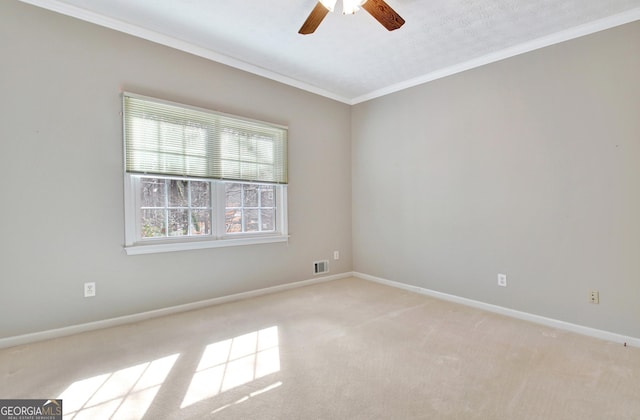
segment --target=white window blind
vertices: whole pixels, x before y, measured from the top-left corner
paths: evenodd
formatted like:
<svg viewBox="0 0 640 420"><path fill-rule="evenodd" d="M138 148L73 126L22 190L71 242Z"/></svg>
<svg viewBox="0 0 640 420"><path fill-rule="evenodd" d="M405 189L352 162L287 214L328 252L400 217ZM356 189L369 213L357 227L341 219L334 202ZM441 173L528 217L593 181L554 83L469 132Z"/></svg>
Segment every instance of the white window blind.
<svg viewBox="0 0 640 420"><path fill-rule="evenodd" d="M125 148L125 168L128 173L171 175L227 180L288 184L287 161L287 128L280 126L141 96L125 93L123 97L123 108Z"/></svg>

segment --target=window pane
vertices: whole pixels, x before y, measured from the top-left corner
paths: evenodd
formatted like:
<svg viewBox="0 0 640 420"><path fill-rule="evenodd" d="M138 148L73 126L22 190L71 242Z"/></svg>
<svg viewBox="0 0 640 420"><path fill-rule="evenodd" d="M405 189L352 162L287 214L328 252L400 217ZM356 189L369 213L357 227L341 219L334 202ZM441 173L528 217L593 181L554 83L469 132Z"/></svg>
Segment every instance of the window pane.
<svg viewBox="0 0 640 420"><path fill-rule="evenodd" d="M271 164L273 161L273 140L267 138L257 139L257 161L263 163Z"/></svg>
<svg viewBox="0 0 640 420"><path fill-rule="evenodd" d="M242 232L242 210L238 209L230 209L232 210L227 209L225 215L225 229L227 233L238 233Z"/></svg>
<svg viewBox="0 0 640 420"><path fill-rule="evenodd" d="M176 124L168 122L160 121L159 126L160 129L158 138L159 144L159 149L166 154L181 155L183 151L183 147L184 129L182 124Z"/></svg>
<svg viewBox="0 0 640 420"><path fill-rule="evenodd" d="M239 135L240 145L240 159L244 161L251 161L255 162L255 156L256 152L255 147L255 140L251 136L244 134L246 135Z"/></svg>
<svg viewBox="0 0 640 420"><path fill-rule="evenodd" d="M242 179L252 180L256 180L258 176L258 168L256 164L255 163L247 162L241 162L240 165L240 170Z"/></svg>
<svg viewBox="0 0 640 420"><path fill-rule="evenodd" d="M242 205L241 196L242 184L236 183L226 183L225 186L226 200L225 205L227 208L232 207L241 207Z"/></svg>
<svg viewBox="0 0 640 420"><path fill-rule="evenodd" d="M261 231L275 231L275 209L268 209L266 210L261 210Z"/></svg>
<svg viewBox="0 0 640 420"><path fill-rule="evenodd" d="M273 165L258 165L256 166L258 173L258 179L264 180L267 181L272 181L276 179L274 175L274 169Z"/></svg>
<svg viewBox="0 0 640 420"><path fill-rule="evenodd" d="M280 229L277 195L281 187L258 183L215 181L177 177L158 178L143 176L135 176L135 187L139 196L137 211L139 215L135 232L139 232L138 240L147 240L172 238L179 242L192 238L209 239L214 240L227 234L237 236L265 233L272 234ZM218 215L216 208L219 204L224 212L224 226L215 226ZM224 203L217 203L217 188L224 188Z"/></svg>
<svg viewBox="0 0 640 420"><path fill-rule="evenodd" d="M225 128L220 132L221 148L221 157L224 159L236 161L239 159L239 141L236 136L234 132L227 128Z"/></svg>
<svg viewBox="0 0 640 420"><path fill-rule="evenodd" d="M191 235L211 235L211 210L193 210L191 217Z"/></svg>
<svg viewBox="0 0 640 420"><path fill-rule="evenodd" d="M210 183L201 181L190 181L191 193L191 207L204 207L208 208L211 206L210 191Z"/></svg>
<svg viewBox="0 0 640 420"><path fill-rule="evenodd" d="M236 161L226 160L222 160L220 163L221 167L222 177L229 179L239 179L240 175L240 162Z"/></svg>
<svg viewBox="0 0 640 420"><path fill-rule="evenodd" d="M259 231L259 210L244 210L244 232L255 232Z"/></svg>
<svg viewBox="0 0 640 420"><path fill-rule="evenodd" d="M141 207L165 207L165 179L149 178L143 178L141 182Z"/></svg>
<svg viewBox="0 0 640 420"><path fill-rule="evenodd" d="M275 189L274 187L262 186L260 193L261 197L261 207L275 207Z"/></svg>
<svg viewBox="0 0 640 420"><path fill-rule="evenodd" d="M206 157L207 147L206 140L207 132L205 128L198 126L185 126L184 130L185 146L184 151L186 155L195 156L201 156Z"/></svg>
<svg viewBox="0 0 640 420"><path fill-rule="evenodd" d="M243 205L246 207L258 207L258 194L259 186L250 184L244 184L244 196Z"/></svg>
<svg viewBox="0 0 640 420"><path fill-rule="evenodd" d="M188 234L188 211L181 209L174 209L169 211L169 236L183 236Z"/></svg>
<svg viewBox="0 0 640 420"><path fill-rule="evenodd" d="M170 207L188 207L188 193L187 189L188 185L188 181L182 180L168 180L169 198L168 203Z"/></svg>
<svg viewBox="0 0 640 420"><path fill-rule="evenodd" d="M141 234L142 238L164 237L166 233L165 216L165 210L142 210L141 215Z"/></svg>
<svg viewBox="0 0 640 420"><path fill-rule="evenodd" d="M267 185L244 183L227 183L225 187L226 189L226 233L233 233L272 232L276 231L276 187Z"/></svg>

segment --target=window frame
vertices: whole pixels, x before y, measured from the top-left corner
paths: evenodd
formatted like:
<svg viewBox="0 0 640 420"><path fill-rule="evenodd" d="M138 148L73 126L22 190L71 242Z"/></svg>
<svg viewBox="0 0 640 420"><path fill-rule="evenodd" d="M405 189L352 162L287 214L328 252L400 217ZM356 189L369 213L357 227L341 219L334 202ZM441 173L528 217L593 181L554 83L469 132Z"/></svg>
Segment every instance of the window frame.
<svg viewBox="0 0 640 420"><path fill-rule="evenodd" d="M128 255L133 255L235 246L264 244L269 243L287 242L289 237L287 219L287 185L270 184L250 182L228 181L187 177L163 176L152 174L137 174L125 173L125 250ZM142 178L156 178L186 180L203 181L210 182L211 188L211 198L212 222L211 235L203 236L182 236L172 237L142 238L140 222L141 218L140 193ZM227 233L224 228L225 224L225 191L224 187L225 183L260 184L273 186L275 190L275 198L276 212L275 216L276 228L275 232L261 232Z"/></svg>
<svg viewBox="0 0 640 420"><path fill-rule="evenodd" d="M150 172L128 172L127 165L126 115L123 108L123 141L125 150L123 170L124 176L124 214L125 240L124 249L127 255L145 254L235 246L284 242L288 242L287 182L282 183L267 181L224 179ZM142 238L141 211L141 178L155 178L209 182L211 206L211 235L171 236ZM275 189L275 231L263 232L226 232L226 205L225 186L228 183L267 185ZM125 92L123 92L123 107L125 97L127 97L176 106L226 117L265 125L265 127L278 127L286 130L286 127L221 113L191 106Z"/></svg>

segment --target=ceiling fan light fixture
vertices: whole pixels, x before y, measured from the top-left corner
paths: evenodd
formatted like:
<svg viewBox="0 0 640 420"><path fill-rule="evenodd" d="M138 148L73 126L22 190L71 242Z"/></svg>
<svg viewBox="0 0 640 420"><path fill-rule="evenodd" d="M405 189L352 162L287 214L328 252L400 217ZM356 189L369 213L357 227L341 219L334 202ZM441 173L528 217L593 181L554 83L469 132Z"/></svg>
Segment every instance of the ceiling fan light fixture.
<svg viewBox="0 0 640 420"><path fill-rule="evenodd" d="M334 11L335 6L337 2L337 0L319 0L322 5L327 9L332 12Z"/></svg>
<svg viewBox="0 0 640 420"><path fill-rule="evenodd" d="M376 20L385 27L388 31L392 31L401 27L405 22L403 18L399 15L383 0L342 0L343 14L353 14L362 7ZM318 1L298 32L303 35L307 35L315 32L315 31L328 13L333 12L338 0L316 0Z"/></svg>
<svg viewBox="0 0 640 420"><path fill-rule="evenodd" d="M343 0L343 14L353 14L359 10L360 8L367 0Z"/></svg>

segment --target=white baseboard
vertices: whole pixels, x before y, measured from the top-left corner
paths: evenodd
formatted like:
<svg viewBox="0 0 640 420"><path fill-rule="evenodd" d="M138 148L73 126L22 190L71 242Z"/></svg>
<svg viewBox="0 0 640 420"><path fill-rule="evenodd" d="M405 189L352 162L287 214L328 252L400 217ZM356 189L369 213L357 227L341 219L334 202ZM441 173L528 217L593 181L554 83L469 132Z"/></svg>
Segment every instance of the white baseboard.
<svg viewBox="0 0 640 420"><path fill-rule="evenodd" d="M0 339L0 349L51 339L62 337L85 332L117 326L159 317L203 308L221 304L289 290L314 284L336 280L353 276L351 272L314 278L307 280L270 287L216 298L135 314L129 315L93 322L17 336Z"/></svg>
<svg viewBox="0 0 640 420"><path fill-rule="evenodd" d="M541 316L515 310L474 300L443 293L420 287L389 280L357 272L353 272L353 276L366 280L417 293L479 309L538 324L605 340L640 348L640 338L626 336L615 333L583 326Z"/></svg>
<svg viewBox="0 0 640 420"><path fill-rule="evenodd" d="M101 329L117 326L183 312L274 293L315 284L351 277L355 277L404 290L425 295L439 299L543 325L592 337L640 348L640 338L632 337L570 323L482 302L457 296L381 278L358 272L349 272L322 277L255 290L156 310L114 318L34 333L0 339L0 349Z"/></svg>

